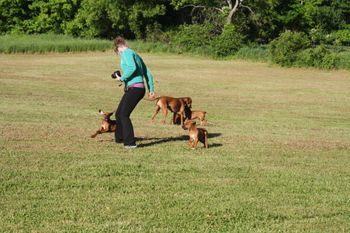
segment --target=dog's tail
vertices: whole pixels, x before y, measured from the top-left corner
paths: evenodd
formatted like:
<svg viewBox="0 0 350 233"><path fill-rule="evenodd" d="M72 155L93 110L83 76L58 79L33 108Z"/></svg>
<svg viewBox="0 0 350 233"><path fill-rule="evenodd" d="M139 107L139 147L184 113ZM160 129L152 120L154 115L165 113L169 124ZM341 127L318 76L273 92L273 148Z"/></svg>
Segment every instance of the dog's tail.
<svg viewBox="0 0 350 233"><path fill-rule="evenodd" d="M152 98L143 98L143 100L152 101L159 100L160 97L156 97Z"/></svg>

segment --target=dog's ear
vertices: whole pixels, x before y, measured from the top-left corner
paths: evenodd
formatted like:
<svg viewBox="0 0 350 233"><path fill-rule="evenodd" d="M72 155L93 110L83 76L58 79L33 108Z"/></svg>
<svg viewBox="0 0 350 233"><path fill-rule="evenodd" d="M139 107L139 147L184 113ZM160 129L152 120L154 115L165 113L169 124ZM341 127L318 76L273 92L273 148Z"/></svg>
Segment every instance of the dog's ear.
<svg viewBox="0 0 350 233"><path fill-rule="evenodd" d="M106 114L101 110L99 110L99 113L102 115Z"/></svg>

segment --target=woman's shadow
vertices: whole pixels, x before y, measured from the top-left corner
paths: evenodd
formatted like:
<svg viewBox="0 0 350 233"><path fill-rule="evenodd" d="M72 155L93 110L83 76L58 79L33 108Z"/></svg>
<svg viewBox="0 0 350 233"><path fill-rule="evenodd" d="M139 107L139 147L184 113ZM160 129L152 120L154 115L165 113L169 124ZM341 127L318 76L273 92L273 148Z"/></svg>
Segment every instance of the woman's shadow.
<svg viewBox="0 0 350 233"><path fill-rule="evenodd" d="M139 138L141 137L136 138L136 141L139 141L138 147L146 147L154 145L159 144L176 141L186 141L190 138L189 137L188 135L181 135L183 136L174 137L156 138ZM221 133L209 133L208 135L208 139L217 137L221 136ZM214 147L218 147L222 146L222 144L216 143L209 144L209 148ZM151 142L143 142L146 141L150 141L151 139Z"/></svg>

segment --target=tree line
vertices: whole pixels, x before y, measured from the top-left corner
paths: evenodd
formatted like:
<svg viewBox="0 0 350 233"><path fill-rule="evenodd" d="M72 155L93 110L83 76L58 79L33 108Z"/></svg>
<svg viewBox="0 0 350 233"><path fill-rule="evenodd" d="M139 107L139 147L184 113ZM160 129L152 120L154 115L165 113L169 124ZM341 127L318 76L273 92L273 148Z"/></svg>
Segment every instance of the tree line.
<svg viewBox="0 0 350 233"><path fill-rule="evenodd" d="M185 24L197 24L210 23L217 27L214 33L219 33L223 31L225 24L233 24L238 32L245 36L247 40L262 43L267 43L277 37L282 32L287 30L304 32L314 37L321 37L325 35L336 37L340 43L346 43L346 36L350 29L350 5L348 0L136 0L0 0L1 18L0 29L1 33L45 33L50 32L83 37L106 38L110 39L118 35L122 35L128 38L146 39L148 35L156 30L164 32L173 30Z"/></svg>
<svg viewBox="0 0 350 233"><path fill-rule="evenodd" d="M84 38L95 38L112 39L119 34L129 39L136 39L164 45L179 53L186 52L204 54L216 58L233 56L246 47L253 48L258 46L259 51L266 50L270 56L270 60L283 66L309 66L334 69L344 64L350 63L348 54L350 42L350 7L349 0L136 0L0 0L0 34L37 34L48 33L61 34Z"/></svg>

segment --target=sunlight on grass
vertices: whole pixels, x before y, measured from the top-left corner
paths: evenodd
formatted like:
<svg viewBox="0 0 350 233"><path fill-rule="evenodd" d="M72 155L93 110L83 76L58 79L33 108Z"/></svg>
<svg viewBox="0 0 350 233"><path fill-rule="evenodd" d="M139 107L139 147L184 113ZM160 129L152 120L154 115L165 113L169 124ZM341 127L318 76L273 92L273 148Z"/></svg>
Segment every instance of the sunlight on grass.
<svg viewBox="0 0 350 233"><path fill-rule="evenodd" d="M112 134L99 135L95 140L89 137L99 127L101 120L97 110L114 111L123 92L109 74L118 68L119 58L109 52L35 55L26 54L0 55L0 171L0 232L9 232L339 232L349 232L350 148L350 73L346 71L321 71L313 69L284 69L257 62L219 61L184 56L141 54L155 77L156 95L191 96L193 100L193 110L207 111L209 138L209 150L204 149L201 144L196 150L191 150L187 143L187 132L178 126L160 124L160 114L151 122L155 102L141 101L132 115L137 142L142 147L128 152L120 145L114 143Z"/></svg>

